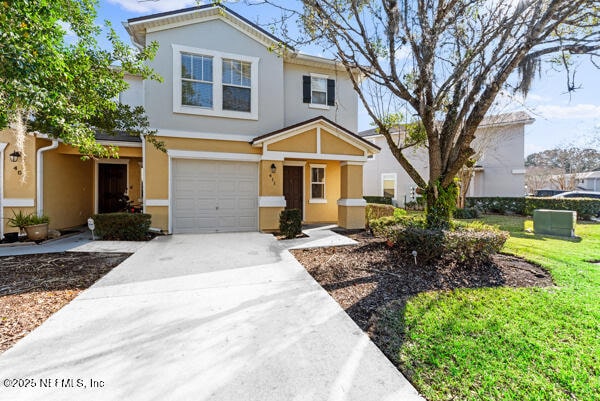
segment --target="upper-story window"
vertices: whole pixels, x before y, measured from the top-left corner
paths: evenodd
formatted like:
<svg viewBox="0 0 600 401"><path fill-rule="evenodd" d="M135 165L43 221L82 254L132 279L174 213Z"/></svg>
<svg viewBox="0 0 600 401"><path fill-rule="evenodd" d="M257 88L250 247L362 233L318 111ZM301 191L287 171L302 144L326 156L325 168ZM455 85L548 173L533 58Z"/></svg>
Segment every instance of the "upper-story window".
<svg viewBox="0 0 600 401"><path fill-rule="evenodd" d="M245 119L258 119L258 68L259 58L225 53L206 49L200 49L177 45L173 45L174 74L173 79L173 112L178 113Z"/></svg>
<svg viewBox="0 0 600 401"><path fill-rule="evenodd" d="M181 105L196 106L208 108L213 108L213 62L212 57L182 53L181 58Z"/></svg>
<svg viewBox="0 0 600 401"><path fill-rule="evenodd" d="M329 109L329 106L335 106L335 80L328 77L329 76L318 74L312 74L307 76L303 76L303 102L309 104L309 107L324 109Z"/></svg>
<svg viewBox="0 0 600 401"><path fill-rule="evenodd" d="M249 112L251 111L251 63L228 59L223 60L223 109L226 110Z"/></svg>

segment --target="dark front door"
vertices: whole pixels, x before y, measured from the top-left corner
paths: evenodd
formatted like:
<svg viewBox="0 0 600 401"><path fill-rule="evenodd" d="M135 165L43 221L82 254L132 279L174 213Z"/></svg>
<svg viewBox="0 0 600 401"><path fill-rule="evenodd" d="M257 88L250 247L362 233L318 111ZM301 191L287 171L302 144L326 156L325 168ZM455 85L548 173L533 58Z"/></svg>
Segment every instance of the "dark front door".
<svg viewBox="0 0 600 401"><path fill-rule="evenodd" d="M283 179L283 193L286 200L286 209L296 209L303 210L303 167L299 166L284 166Z"/></svg>
<svg viewBox="0 0 600 401"><path fill-rule="evenodd" d="M98 164L98 213L108 213L120 211L126 206L123 200L124 195L127 191L127 165L123 164Z"/></svg>

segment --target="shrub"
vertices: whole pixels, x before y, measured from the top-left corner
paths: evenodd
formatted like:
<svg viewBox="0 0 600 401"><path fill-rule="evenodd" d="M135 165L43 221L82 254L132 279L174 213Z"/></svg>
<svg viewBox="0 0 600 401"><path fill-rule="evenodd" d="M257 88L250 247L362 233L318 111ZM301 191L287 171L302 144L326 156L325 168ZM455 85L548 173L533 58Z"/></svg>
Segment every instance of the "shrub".
<svg viewBox="0 0 600 401"><path fill-rule="evenodd" d="M18 228L22 228L26 226L42 224L49 223L50 219L47 215L43 215L39 216L33 213L28 214L24 214L20 209L18 213L12 210L14 216L8 219L7 226Z"/></svg>
<svg viewBox="0 0 600 401"><path fill-rule="evenodd" d="M480 217L480 213L481 214L479 210L475 208L466 208L460 209L461 208L454 210L453 216L454 218L459 219L474 219Z"/></svg>
<svg viewBox="0 0 600 401"><path fill-rule="evenodd" d="M388 197L378 196L364 196L363 198L365 199L367 203L378 204L385 204L392 205L392 198Z"/></svg>
<svg viewBox="0 0 600 401"><path fill-rule="evenodd" d="M600 199L588 198L552 198L528 197L526 200L525 214L532 215L535 209L568 210L576 211L578 219L583 220L589 220L600 213Z"/></svg>
<svg viewBox="0 0 600 401"><path fill-rule="evenodd" d="M301 212L299 209L288 209L282 211L280 215L279 226L280 233L289 239L294 238L302 233L301 219L302 221Z"/></svg>
<svg viewBox="0 0 600 401"><path fill-rule="evenodd" d="M429 229L425 227L425 222L422 218L400 217L402 218L385 217L380 219L371 221L371 228L374 235L384 238L391 244L396 247L407 260L413 260L412 252L417 251L417 259L419 263L428 263L434 260L444 260L460 262L464 265L476 265L487 260L501 249L508 238L508 233L478 222L468 223L455 222L450 230Z"/></svg>
<svg viewBox="0 0 600 401"><path fill-rule="evenodd" d="M102 239L107 240L134 241L142 241L148 239L148 232L151 221L151 215L138 213L108 213L104 214L97 214L93 216L95 227L95 231Z"/></svg>
<svg viewBox="0 0 600 401"><path fill-rule="evenodd" d="M425 197L421 196L412 201L406 202L405 205L406 210L409 210L420 211L424 210L426 205L426 201Z"/></svg>
<svg viewBox="0 0 600 401"><path fill-rule="evenodd" d="M369 227L369 221L380 218L386 216L393 216L394 214L395 207L391 205L385 204L372 204L368 203L365 208L365 217L366 227Z"/></svg>
<svg viewBox="0 0 600 401"><path fill-rule="evenodd" d="M465 199L465 206L469 208L475 208L485 212L498 213L502 214L511 213L523 215L525 212L525 197L470 197Z"/></svg>
<svg viewBox="0 0 600 401"><path fill-rule="evenodd" d="M396 217L402 217L407 215L407 213L405 209L399 208L395 208L394 211L393 216Z"/></svg>

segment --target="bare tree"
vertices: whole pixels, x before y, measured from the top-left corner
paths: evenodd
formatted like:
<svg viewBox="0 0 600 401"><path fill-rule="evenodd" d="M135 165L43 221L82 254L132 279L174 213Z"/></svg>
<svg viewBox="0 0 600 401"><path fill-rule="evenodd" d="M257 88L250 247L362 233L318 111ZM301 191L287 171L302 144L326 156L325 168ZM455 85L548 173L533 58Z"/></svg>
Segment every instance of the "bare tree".
<svg viewBox="0 0 600 401"><path fill-rule="evenodd" d="M546 167L527 167L526 169L525 180L527 187L529 193L534 194L538 190L549 188L551 185L553 176L561 172L559 170Z"/></svg>
<svg viewBox="0 0 600 401"><path fill-rule="evenodd" d="M445 227L450 218L456 193L455 176L476 151L471 147L477 128L501 91L507 89L518 90L526 94L542 60L547 59L562 63L567 71L569 91L576 89L573 79L573 58L579 55L588 55L594 63L600 48L600 32L598 28L600 1L596 0L353 0L304 0L302 9L294 9L289 1L265 0L283 10L283 19L296 16L304 36L296 39L295 44L317 43L332 51L346 69L359 97L380 133L385 137L393 154L415 183L424 189L427 197L427 216L429 225ZM418 120L418 124L425 136L428 151L429 177L424 177L402 153L419 142L409 136L406 143L395 143L390 132L399 119L378 110L360 78L385 89L394 100L405 104ZM280 21L280 35L292 32Z"/></svg>

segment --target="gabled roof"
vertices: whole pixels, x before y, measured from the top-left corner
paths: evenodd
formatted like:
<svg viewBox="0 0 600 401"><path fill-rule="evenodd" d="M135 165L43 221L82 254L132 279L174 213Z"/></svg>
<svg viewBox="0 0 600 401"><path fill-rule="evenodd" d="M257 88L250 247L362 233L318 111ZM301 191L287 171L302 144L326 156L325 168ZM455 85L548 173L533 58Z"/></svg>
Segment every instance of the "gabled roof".
<svg viewBox="0 0 600 401"><path fill-rule="evenodd" d="M269 141L278 137L286 134L290 131L295 130L304 126L308 126L314 123L320 122L330 126L331 128L348 136L355 141L360 143L371 151L379 151L381 148L369 141L363 138L340 125L322 116L318 116L307 120L254 138L251 143L253 146L260 145L265 141Z"/></svg>
<svg viewBox="0 0 600 401"><path fill-rule="evenodd" d="M478 128L487 128L521 124L528 125L526 124L531 124L536 120L527 113L519 110L519 112L509 113L487 116L483 119ZM362 137L370 137L380 135L375 128L367 130L357 133ZM394 129L392 133L398 133L403 127L401 126Z"/></svg>
<svg viewBox="0 0 600 401"><path fill-rule="evenodd" d="M135 44L141 47L145 46L146 40L146 31L149 29L155 30L167 26L192 24L196 22L200 19L213 18L218 18L227 22L264 44L271 45L278 45L282 44L288 48L292 48L282 40L228 8L220 4L207 4L198 6L133 18L127 20L123 24Z"/></svg>

